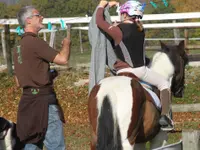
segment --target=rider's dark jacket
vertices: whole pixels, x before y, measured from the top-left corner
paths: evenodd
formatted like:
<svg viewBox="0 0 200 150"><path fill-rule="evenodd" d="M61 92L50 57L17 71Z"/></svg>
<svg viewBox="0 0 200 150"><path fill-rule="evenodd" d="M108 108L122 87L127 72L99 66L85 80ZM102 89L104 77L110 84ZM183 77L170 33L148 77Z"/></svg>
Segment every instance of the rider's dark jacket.
<svg viewBox="0 0 200 150"><path fill-rule="evenodd" d="M144 41L145 35L144 30L140 31L139 32L137 24L133 23L121 23L117 25L111 25L107 22L104 20L103 11L104 13L104 8L99 7L97 11L96 18L96 22L98 27L104 31L110 36L111 36L115 43L115 52L117 56L119 59L128 63L134 68L143 66L145 65L144 54ZM126 54L126 53L127 51L130 57L130 58L125 58L128 57ZM126 61L129 59L130 63Z"/></svg>

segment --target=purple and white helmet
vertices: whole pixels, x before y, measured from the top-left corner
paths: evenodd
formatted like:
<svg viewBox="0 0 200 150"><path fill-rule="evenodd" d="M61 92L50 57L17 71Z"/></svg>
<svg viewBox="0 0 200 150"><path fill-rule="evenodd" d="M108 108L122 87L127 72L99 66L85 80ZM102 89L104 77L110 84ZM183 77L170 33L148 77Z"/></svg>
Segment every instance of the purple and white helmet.
<svg viewBox="0 0 200 150"><path fill-rule="evenodd" d="M121 6L120 6L119 10L120 14L125 13L126 13L130 16L135 16L141 19L142 19L144 11L145 5L144 3L143 5L138 1L134 0L130 0L128 1Z"/></svg>

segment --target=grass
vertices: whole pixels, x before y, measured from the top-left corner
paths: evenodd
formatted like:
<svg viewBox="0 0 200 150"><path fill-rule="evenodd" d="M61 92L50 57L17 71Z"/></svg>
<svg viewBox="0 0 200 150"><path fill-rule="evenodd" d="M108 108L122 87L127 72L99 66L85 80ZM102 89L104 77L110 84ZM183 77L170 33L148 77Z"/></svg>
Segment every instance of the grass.
<svg viewBox="0 0 200 150"><path fill-rule="evenodd" d="M80 81L78 80L83 79L88 79L88 72L82 69L78 70L72 70L74 69L66 71L60 71L59 75L55 82L55 89L60 103L64 111L64 114L67 122L64 126L64 131L66 139L66 143L68 150L89 150L90 130L88 120L87 108L88 90L88 84L78 87L74 86L74 82ZM16 122L16 117L17 109L20 97L22 91L16 87L13 78L8 76L4 71L0 75L0 115L12 121ZM173 98L173 104L194 103L200 103L200 79L200 68L188 67L186 69L186 82L185 93L184 98L179 99ZM174 113L175 126L176 130L189 129L200 129L200 111L195 113ZM70 60L72 64L87 63L90 56L90 51L87 51L82 54L79 52L73 52ZM179 141L181 137L181 133L169 133L169 143L173 143Z"/></svg>
<svg viewBox="0 0 200 150"><path fill-rule="evenodd" d="M5 60L3 56L3 55L4 54L0 55L0 65L6 64ZM0 52L0 54L1 54L1 53Z"/></svg>
<svg viewBox="0 0 200 150"><path fill-rule="evenodd" d="M74 67L78 65L79 64L85 64L90 63L91 51L90 50L86 50L88 51L84 51L82 54L80 51L72 51L71 54L70 59L70 63L69 61L70 66Z"/></svg>
<svg viewBox="0 0 200 150"><path fill-rule="evenodd" d="M192 54L200 54L200 50L190 50L189 53Z"/></svg>
<svg viewBox="0 0 200 150"><path fill-rule="evenodd" d="M65 131L66 130L74 130L73 133L74 134L66 135L66 144L69 150L70 149L77 150L81 148L81 149L86 150L90 149L89 148L90 140L89 136L90 138L89 126L87 125L74 124L70 124L66 125Z"/></svg>
<svg viewBox="0 0 200 150"><path fill-rule="evenodd" d="M174 98L173 101L178 104L185 103L191 104L192 103L200 103L200 91L199 93L200 87L200 82L199 78L200 76L200 72L199 67L188 67L190 66L186 67L185 78L186 78L185 83L185 91L184 98Z"/></svg>
<svg viewBox="0 0 200 150"><path fill-rule="evenodd" d="M65 117L68 122L64 125L64 129L66 140L67 148L70 150L88 150L89 146L90 136L87 110L88 84L78 87L73 86L75 82L81 79L88 79L88 72L84 72L83 70L78 70L76 71L72 70L70 71L60 72L59 76L55 82L55 87L57 94L59 100L64 111ZM0 116L3 116L12 121L16 121L17 104L18 105L21 93L21 90L16 87L13 78L9 77L6 73L0 73L0 92L1 96L0 101ZM172 103L200 103L200 98L199 94L198 89L200 85L199 76L200 78L200 73L199 68L194 68L188 67L186 71L186 82L185 97L182 99L174 99ZM200 129L200 122L199 118L200 112L194 113L174 113L174 119L176 123L175 126L177 130L188 129ZM169 143L173 143L179 141L181 137L181 133L169 133Z"/></svg>

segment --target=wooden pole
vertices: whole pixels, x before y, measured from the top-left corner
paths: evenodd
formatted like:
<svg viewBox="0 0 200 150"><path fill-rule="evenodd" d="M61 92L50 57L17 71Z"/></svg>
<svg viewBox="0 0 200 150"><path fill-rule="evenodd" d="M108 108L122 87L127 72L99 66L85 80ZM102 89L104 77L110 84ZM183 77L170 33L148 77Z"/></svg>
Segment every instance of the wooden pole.
<svg viewBox="0 0 200 150"><path fill-rule="evenodd" d="M186 131L182 131L183 146L183 150L200 150L200 130L184 130Z"/></svg>
<svg viewBox="0 0 200 150"><path fill-rule="evenodd" d="M67 38L71 39L71 25L69 23L67 26Z"/></svg>
<svg viewBox="0 0 200 150"><path fill-rule="evenodd" d="M188 28L184 29L184 33L185 41L185 49L187 54L189 54L188 43L189 39L188 34L188 29L186 29Z"/></svg>
<svg viewBox="0 0 200 150"><path fill-rule="evenodd" d="M55 35L56 31L54 31L50 33L50 39L49 46L53 48L54 47ZM57 26L52 26L52 29L53 31L56 27Z"/></svg>
<svg viewBox="0 0 200 150"><path fill-rule="evenodd" d="M67 36L65 37L71 41L71 24L67 24L67 32L66 30ZM70 56L71 49L69 50L69 55L68 60ZM69 68L69 63L67 63L67 68ZM71 48L71 46L69 47Z"/></svg>
<svg viewBox="0 0 200 150"><path fill-rule="evenodd" d="M80 45L80 50L82 54L83 52L82 39L82 37L81 28L80 30L79 28L79 33ZM79 26L81 27L80 23Z"/></svg>
<svg viewBox="0 0 200 150"><path fill-rule="evenodd" d="M2 29L1 34L1 38L2 44L3 56L6 63L6 47L5 38L5 34Z"/></svg>
<svg viewBox="0 0 200 150"><path fill-rule="evenodd" d="M11 77L13 75L12 62L12 54L10 44L10 26L8 25L4 25L5 36L6 46L6 59L7 65L8 73ZM8 19L8 16L5 16L5 19Z"/></svg>
<svg viewBox="0 0 200 150"><path fill-rule="evenodd" d="M53 48L56 49L56 33L55 31L54 40L54 44Z"/></svg>
<svg viewBox="0 0 200 150"><path fill-rule="evenodd" d="M179 29L173 29L175 41L175 44L179 44L179 40L176 39L180 38L180 34ZM176 20L173 20L173 23L176 23Z"/></svg>
<svg viewBox="0 0 200 150"><path fill-rule="evenodd" d="M43 37L44 41L47 41L46 32L43 32Z"/></svg>

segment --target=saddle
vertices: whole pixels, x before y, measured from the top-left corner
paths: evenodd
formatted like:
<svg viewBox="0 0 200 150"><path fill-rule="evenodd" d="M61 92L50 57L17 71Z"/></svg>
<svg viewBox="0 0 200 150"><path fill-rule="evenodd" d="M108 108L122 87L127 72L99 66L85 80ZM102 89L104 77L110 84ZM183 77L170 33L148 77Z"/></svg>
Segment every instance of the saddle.
<svg viewBox="0 0 200 150"><path fill-rule="evenodd" d="M147 96L151 96L153 98L147 98L147 100L154 104L156 108L160 111L160 108L159 108L154 100L154 99L151 94L147 91L151 91L155 93L159 99L160 102L160 92L157 87L154 86L149 84L150 83L145 82L141 80L135 75L133 73L127 72L122 72L116 75L119 76L126 76L131 78L137 81L141 84L144 89L146 89L147 92L145 92L145 96L146 94L150 94Z"/></svg>

